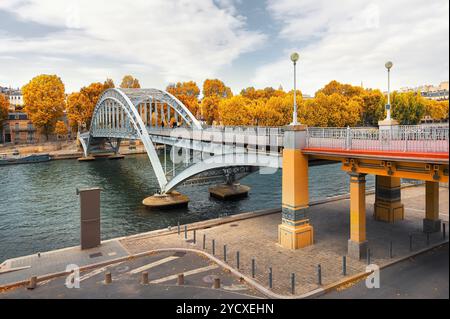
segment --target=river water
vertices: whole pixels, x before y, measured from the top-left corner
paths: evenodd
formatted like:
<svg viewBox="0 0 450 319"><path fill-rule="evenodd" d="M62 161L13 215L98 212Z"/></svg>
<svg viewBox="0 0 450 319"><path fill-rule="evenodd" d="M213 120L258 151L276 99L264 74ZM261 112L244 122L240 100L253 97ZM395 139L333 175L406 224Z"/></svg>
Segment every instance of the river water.
<svg viewBox="0 0 450 319"><path fill-rule="evenodd" d="M281 207L281 170L269 175L253 174L240 181L252 188L248 198L232 202L223 202L210 198L207 190L208 186L188 186L177 189L191 198L190 207L173 211L147 211L140 202L146 197L155 193L157 189L156 178L146 155L134 155L118 161L98 160L91 162L79 162L75 160L54 161L35 164L0 166L0 262L8 258L26 255L79 244L79 201L75 188L92 187L100 187L104 190L101 196L102 239L106 239L144 232L176 225L178 221L182 224L214 218L222 216L263 209ZM339 164L310 167L310 201L347 193L349 188L349 178L340 168ZM367 176L367 188L373 187L374 181L373 176Z"/></svg>

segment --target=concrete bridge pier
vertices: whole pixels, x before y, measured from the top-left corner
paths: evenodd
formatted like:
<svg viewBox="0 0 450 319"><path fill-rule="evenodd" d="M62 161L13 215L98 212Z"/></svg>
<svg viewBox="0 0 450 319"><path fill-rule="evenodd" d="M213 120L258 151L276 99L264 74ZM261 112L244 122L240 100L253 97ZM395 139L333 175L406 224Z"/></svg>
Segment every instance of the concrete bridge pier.
<svg viewBox="0 0 450 319"><path fill-rule="evenodd" d="M348 256L358 260L366 257L367 246L366 231L366 188L365 186L366 182L365 178L366 174L354 173L349 173L350 177L350 238L348 242Z"/></svg>
<svg viewBox="0 0 450 319"><path fill-rule="evenodd" d="M295 125L285 127L283 158L282 185L282 224L279 225L278 234L278 242L282 247L290 249L297 249L312 245L314 241L313 232L313 227L309 222L307 215L309 204L308 181L308 156L303 154L301 150L306 146L306 127L302 125Z"/></svg>
<svg viewBox="0 0 450 319"><path fill-rule="evenodd" d="M423 222L423 231L426 233L430 233L439 232L441 229L441 221L439 218L439 182L435 182L427 181L426 184L426 205L425 210L426 216Z"/></svg>
<svg viewBox="0 0 450 319"><path fill-rule="evenodd" d="M228 200L239 199L247 197L250 190L250 187L241 184L237 182L232 183L227 183L211 187L208 190L211 197L222 200Z"/></svg>
<svg viewBox="0 0 450 319"><path fill-rule="evenodd" d="M374 216L375 220L377 220L392 223L404 219L404 206L401 201L401 180L399 177L383 176L376 175L376 189L374 209Z"/></svg>
<svg viewBox="0 0 450 319"><path fill-rule="evenodd" d="M186 207L190 201L189 197L173 190L172 192L161 194L156 194L152 196L145 198L142 203L146 208L151 209L171 209L175 208Z"/></svg>

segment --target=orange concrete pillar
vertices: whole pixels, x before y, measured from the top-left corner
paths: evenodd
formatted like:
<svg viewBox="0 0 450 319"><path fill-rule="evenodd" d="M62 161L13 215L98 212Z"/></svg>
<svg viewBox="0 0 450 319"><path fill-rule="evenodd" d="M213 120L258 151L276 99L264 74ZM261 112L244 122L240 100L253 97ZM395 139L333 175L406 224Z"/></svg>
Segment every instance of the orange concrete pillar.
<svg viewBox="0 0 450 319"><path fill-rule="evenodd" d="M366 255L367 246L366 229L366 217L365 184L365 174L360 174L350 173L350 238L348 242L348 255L353 258L358 259L364 258Z"/></svg>
<svg viewBox="0 0 450 319"><path fill-rule="evenodd" d="M426 215L425 219L423 221L423 231L427 233L439 232L441 229L441 221L439 218L439 182L430 182L426 181L426 205L425 209Z"/></svg>
<svg viewBox="0 0 450 319"><path fill-rule="evenodd" d="M374 209L374 218L377 220L392 223L396 221L404 219L404 206L401 201L401 179L397 177L383 176L376 176L376 191Z"/></svg>
<svg viewBox="0 0 450 319"><path fill-rule="evenodd" d="M282 223L279 227L278 236L278 242L282 247L290 249L296 249L308 246L313 244L313 228L310 224L307 216L307 212L309 204L308 181L308 156L302 153L301 149L305 147L306 139L306 127L301 125L289 126L285 128L283 158L282 187Z"/></svg>

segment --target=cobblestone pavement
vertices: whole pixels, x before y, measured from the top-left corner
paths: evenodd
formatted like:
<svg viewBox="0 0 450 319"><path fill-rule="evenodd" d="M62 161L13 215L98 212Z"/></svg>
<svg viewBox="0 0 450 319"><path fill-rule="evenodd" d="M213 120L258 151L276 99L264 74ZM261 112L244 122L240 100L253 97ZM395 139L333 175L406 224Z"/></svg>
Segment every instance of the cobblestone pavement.
<svg viewBox="0 0 450 319"><path fill-rule="evenodd" d="M217 265L204 256L193 253L171 252L162 252L140 257L135 259L123 261L107 266L89 270L80 273L79 281L79 288L66 288L66 276L40 282L35 289L31 290L24 287L8 290L0 294L0 299L18 298L22 299L35 298L65 298L90 299L119 298L123 299L138 298L146 298L157 299L161 298L182 299L236 299L259 298L265 297L251 287ZM185 273L184 285L177 285L177 278L180 273ZM149 284L142 284L142 275L144 271L148 273ZM214 278L220 278L220 289L213 288ZM105 284L105 276L108 271L111 275L112 283Z"/></svg>
<svg viewBox="0 0 450 319"><path fill-rule="evenodd" d="M132 254L160 248L182 247L203 249L203 236L206 235L206 251L212 254L212 240L215 239L215 256L224 260L223 246L227 244L227 263L236 268L236 251L240 252L240 271L251 277L251 259L256 258L256 280L264 286L268 287L268 277L269 267L273 268L273 292L286 295L291 294L291 272L296 274L296 296L319 288L317 281L317 267L320 263L322 270L322 284L327 285L344 278L342 274L342 258L346 254L349 235L349 200L339 200L310 207L310 220L314 227L315 237L315 245L295 251L284 249L277 244L277 227L281 220L281 214L279 213L233 222L196 231L196 244L192 242L193 232L188 230L188 240L185 239L182 226L182 233L150 238L135 237L121 240L121 244ZM388 253L391 240L393 244L394 259L410 254L410 236L412 236L413 252L427 247L427 237L422 231L422 222L424 215L425 190L423 186L402 189L402 200L405 206L405 220L392 224L375 221L373 217L373 209L374 195L367 195L367 235L372 257L371 262L381 266L391 261ZM347 258L347 276L365 271L367 262ZM448 188L440 188L440 202L441 218L448 224ZM434 244L443 241L441 232L430 236L429 243Z"/></svg>

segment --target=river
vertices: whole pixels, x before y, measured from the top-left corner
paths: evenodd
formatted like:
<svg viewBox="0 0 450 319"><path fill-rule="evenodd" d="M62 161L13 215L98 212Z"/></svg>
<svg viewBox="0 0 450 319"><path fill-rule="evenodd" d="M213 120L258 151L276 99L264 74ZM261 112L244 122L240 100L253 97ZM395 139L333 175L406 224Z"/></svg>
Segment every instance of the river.
<svg viewBox="0 0 450 319"><path fill-rule="evenodd" d="M281 170L269 175L253 174L240 181L252 188L248 198L231 202L223 202L210 198L207 190L208 186L190 186L180 187L179 191L189 196L191 200L188 208L171 211L149 211L140 203L144 198L155 193L157 189L156 178L146 155L132 155L123 160L110 161L105 159L92 162L79 162L75 160L64 160L33 164L0 166L0 262L6 259L75 245L79 245L79 199L76 193L76 188L91 187L100 187L104 190L101 196L101 217L102 239L106 239L144 232L176 225L178 221L183 224L239 213L263 209L281 207ZM316 200L337 195L348 193L349 181L347 174L340 170L340 164L310 167L310 200ZM374 176L367 176L367 188L374 186Z"/></svg>

